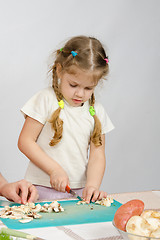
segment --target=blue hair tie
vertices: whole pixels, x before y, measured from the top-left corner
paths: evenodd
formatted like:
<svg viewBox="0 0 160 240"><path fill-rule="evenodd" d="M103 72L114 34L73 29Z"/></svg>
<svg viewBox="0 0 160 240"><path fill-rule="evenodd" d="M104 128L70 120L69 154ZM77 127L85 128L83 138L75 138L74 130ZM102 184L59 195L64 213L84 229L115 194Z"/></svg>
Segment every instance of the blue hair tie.
<svg viewBox="0 0 160 240"><path fill-rule="evenodd" d="M71 51L71 53L73 56L74 58L77 54L75 51Z"/></svg>

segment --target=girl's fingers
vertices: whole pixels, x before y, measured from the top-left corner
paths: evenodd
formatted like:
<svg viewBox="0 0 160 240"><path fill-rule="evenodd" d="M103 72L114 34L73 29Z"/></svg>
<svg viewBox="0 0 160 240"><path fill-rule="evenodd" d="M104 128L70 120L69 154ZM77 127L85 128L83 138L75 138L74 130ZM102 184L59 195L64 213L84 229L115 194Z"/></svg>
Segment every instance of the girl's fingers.
<svg viewBox="0 0 160 240"><path fill-rule="evenodd" d="M93 201L91 202L95 202L99 197L99 191L97 190L95 190L93 194L93 196L91 200Z"/></svg>
<svg viewBox="0 0 160 240"><path fill-rule="evenodd" d="M86 203L90 203L90 201L92 197L93 193L92 189L89 189L86 194L86 198L85 199Z"/></svg>
<svg viewBox="0 0 160 240"><path fill-rule="evenodd" d="M107 197L107 193L102 191L100 191L98 199L99 200L103 199L101 198L106 198Z"/></svg>
<svg viewBox="0 0 160 240"><path fill-rule="evenodd" d="M61 183L61 192L66 192L66 187L68 184L68 182L64 181Z"/></svg>
<svg viewBox="0 0 160 240"><path fill-rule="evenodd" d="M69 181L65 179L64 181L64 179L62 180L54 181L51 186L56 190L62 192L66 192L66 190L65 190L67 185L69 185Z"/></svg>
<svg viewBox="0 0 160 240"><path fill-rule="evenodd" d="M85 187L82 193L82 197L85 201L86 197L86 189Z"/></svg>
<svg viewBox="0 0 160 240"><path fill-rule="evenodd" d="M107 193L103 191L99 191L99 190L92 187L88 187L84 189L83 192L82 196L83 196L84 201L87 201L85 202L90 203L90 201L95 202L97 200L102 200L100 199L105 198L107 197Z"/></svg>

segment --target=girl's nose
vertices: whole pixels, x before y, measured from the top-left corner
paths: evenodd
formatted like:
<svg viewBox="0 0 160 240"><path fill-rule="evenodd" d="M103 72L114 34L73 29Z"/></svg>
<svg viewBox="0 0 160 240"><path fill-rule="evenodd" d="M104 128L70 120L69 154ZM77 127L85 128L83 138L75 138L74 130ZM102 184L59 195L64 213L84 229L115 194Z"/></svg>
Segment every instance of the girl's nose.
<svg viewBox="0 0 160 240"><path fill-rule="evenodd" d="M84 95L84 89L82 88L78 88L75 93L75 94L77 97L81 97L81 99Z"/></svg>

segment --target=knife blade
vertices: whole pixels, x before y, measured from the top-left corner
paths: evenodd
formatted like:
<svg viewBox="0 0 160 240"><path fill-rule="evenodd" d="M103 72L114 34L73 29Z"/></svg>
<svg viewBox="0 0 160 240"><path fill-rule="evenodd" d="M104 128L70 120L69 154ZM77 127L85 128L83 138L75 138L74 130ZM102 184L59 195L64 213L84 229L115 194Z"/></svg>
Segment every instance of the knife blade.
<svg viewBox="0 0 160 240"><path fill-rule="evenodd" d="M80 196L67 185L66 187L66 191L71 194L75 197L81 201L83 200Z"/></svg>
<svg viewBox="0 0 160 240"><path fill-rule="evenodd" d="M11 236L23 238L33 240L45 240L43 239L30 234L19 231L13 229L5 228L7 227L3 227L0 229L0 233L2 233L2 232L7 234Z"/></svg>

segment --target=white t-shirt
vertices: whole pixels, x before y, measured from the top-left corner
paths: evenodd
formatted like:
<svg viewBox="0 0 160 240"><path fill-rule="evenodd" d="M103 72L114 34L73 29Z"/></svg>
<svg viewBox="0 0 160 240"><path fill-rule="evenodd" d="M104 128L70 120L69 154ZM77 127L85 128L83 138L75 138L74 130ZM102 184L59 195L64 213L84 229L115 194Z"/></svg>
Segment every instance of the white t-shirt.
<svg viewBox="0 0 160 240"><path fill-rule="evenodd" d="M88 151L90 139L94 126L94 121L93 117L89 114L89 105L88 101L84 103L82 107L74 107L70 105L64 100L64 107L60 113L60 117L63 121L63 135L61 140L58 144L54 146L50 146L49 143L54 135L54 131L51 127L51 125L48 121L51 117L54 111L59 107L58 102L52 86L41 91L36 94L25 104L21 110L24 116L28 116L38 121L44 125L44 126L37 140L37 144L52 158L60 164L64 169L69 177L70 183L70 188L80 188L85 186L86 180L86 171L88 160ZM24 178L34 184L46 186L50 187L50 179L48 175L30 161ZM102 128L102 134L106 133L113 129L114 127L101 104L96 102L94 107L96 112L96 114L101 122Z"/></svg>

